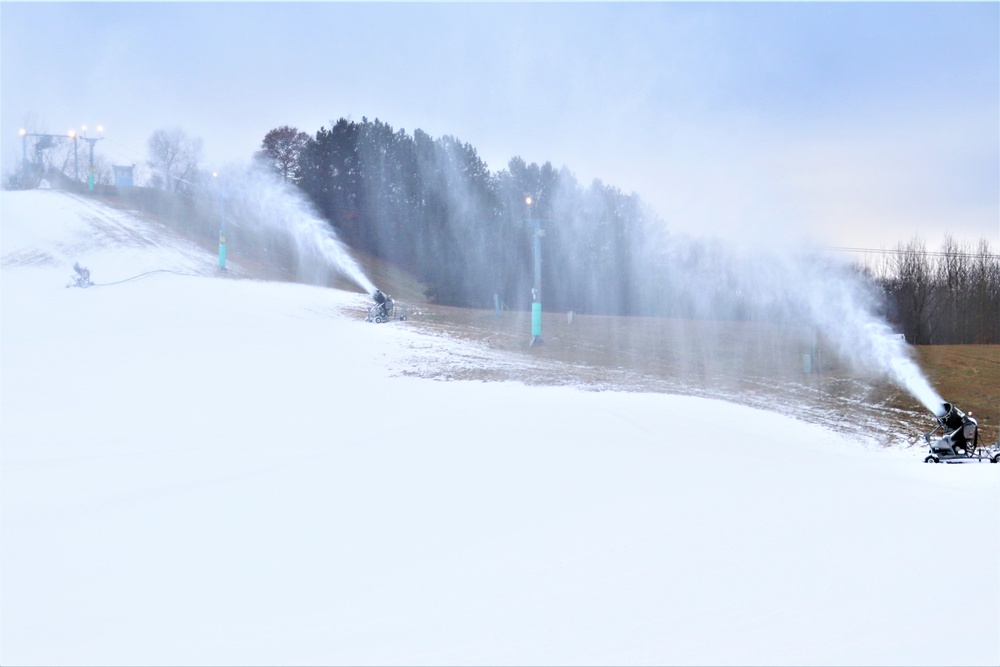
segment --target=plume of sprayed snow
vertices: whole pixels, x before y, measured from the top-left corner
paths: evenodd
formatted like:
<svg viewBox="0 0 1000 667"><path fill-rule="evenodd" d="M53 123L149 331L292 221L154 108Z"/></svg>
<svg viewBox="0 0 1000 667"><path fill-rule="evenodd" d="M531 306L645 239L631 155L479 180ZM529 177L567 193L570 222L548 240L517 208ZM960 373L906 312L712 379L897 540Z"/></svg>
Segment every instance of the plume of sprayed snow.
<svg viewBox="0 0 1000 667"><path fill-rule="evenodd" d="M913 358L912 349L874 310L872 297L865 289L859 277L846 268L816 258L809 263L816 273L800 287L810 292L809 308L813 319L841 356L856 367L875 371L905 389L934 415L940 412L942 399L933 388ZM793 275L789 278L794 281L797 277Z"/></svg>
<svg viewBox="0 0 1000 667"><path fill-rule="evenodd" d="M738 303L744 316L810 327L822 334L838 356L855 368L888 379L907 391L932 413L941 413L942 400L913 359L913 349L891 329L877 309L879 295L852 267L818 251L796 246L735 244L716 240L695 240L672 236L662 251L671 270L669 292L673 298L685 299L699 317L722 319L733 315L733 303Z"/></svg>
<svg viewBox="0 0 1000 667"><path fill-rule="evenodd" d="M292 257L286 258L294 263L295 277L305 282L325 284L331 274L337 274L347 278L368 294L374 293L376 288L336 235L332 227L317 214L311 204L301 192L264 168L254 166L249 168L231 169L219 185L228 224L240 230L243 240Z"/></svg>

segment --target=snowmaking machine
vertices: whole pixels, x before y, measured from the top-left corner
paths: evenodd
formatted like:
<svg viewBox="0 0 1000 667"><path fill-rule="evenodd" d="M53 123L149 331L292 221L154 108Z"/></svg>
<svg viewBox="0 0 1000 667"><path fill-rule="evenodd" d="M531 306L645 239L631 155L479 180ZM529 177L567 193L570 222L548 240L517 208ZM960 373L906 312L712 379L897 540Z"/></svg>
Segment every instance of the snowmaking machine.
<svg viewBox="0 0 1000 667"><path fill-rule="evenodd" d="M1000 442L991 446L979 446L978 421L970 414L966 414L950 403L943 403L940 412L936 415L937 427L929 433L923 436L930 449L924 461L928 463L938 463L942 462L953 463L980 462L985 459L993 463L1000 463ZM941 436L936 439L932 439L940 430Z"/></svg>
<svg viewBox="0 0 1000 667"><path fill-rule="evenodd" d="M90 279L90 271L85 267L81 267L77 261L74 265L75 274L70 277L70 282L66 286L67 288L75 286L75 287L86 288L95 284Z"/></svg>
<svg viewBox="0 0 1000 667"><path fill-rule="evenodd" d="M393 299L379 289L376 289L372 296L375 303L369 308L365 321L370 322L381 323L390 320L395 320L404 321L407 319L404 310L396 305Z"/></svg>

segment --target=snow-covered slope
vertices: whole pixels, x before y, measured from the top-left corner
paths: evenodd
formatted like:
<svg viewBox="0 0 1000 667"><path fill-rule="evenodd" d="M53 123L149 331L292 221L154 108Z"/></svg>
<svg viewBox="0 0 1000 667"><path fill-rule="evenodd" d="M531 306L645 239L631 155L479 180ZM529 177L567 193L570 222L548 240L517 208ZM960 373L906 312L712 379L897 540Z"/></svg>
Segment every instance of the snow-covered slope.
<svg viewBox="0 0 1000 667"><path fill-rule="evenodd" d="M508 364L514 361L457 341L420 335L404 323L376 326L360 321L365 296L301 285L220 278L212 255L100 203L55 192L3 192L0 312L0 501L0 664L1000 664L1000 465L928 466L913 453L873 449L820 428L771 413L711 400L656 394L601 393L509 383L436 382L401 375L456 363ZM89 267L100 284L159 269L173 270L105 287L65 289L74 260Z"/></svg>

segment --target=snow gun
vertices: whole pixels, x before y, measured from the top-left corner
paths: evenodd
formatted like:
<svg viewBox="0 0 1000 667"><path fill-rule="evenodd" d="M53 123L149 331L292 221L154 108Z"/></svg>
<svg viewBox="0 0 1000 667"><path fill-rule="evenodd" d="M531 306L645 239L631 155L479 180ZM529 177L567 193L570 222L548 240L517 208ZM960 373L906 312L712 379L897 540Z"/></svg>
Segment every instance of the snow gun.
<svg viewBox="0 0 1000 667"><path fill-rule="evenodd" d="M75 286L75 287L86 288L95 284L90 280L90 271L85 267L81 267L77 261L74 265L75 274L70 277L70 282L66 286L67 288Z"/></svg>
<svg viewBox="0 0 1000 667"><path fill-rule="evenodd" d="M988 448L979 446L978 422L971 413L967 414L950 403L945 402L936 415L937 427L923 437L928 445L929 451L924 461L928 463L938 463L942 462L953 463L980 462L985 459L993 463L1000 462L1000 442ZM942 435L935 440L931 439L940 431Z"/></svg>
<svg viewBox="0 0 1000 667"><path fill-rule="evenodd" d="M379 289L376 289L372 296L374 303L369 309L365 321L379 323L390 320L398 320L402 321L406 320L406 316L402 309L397 307L393 299Z"/></svg>

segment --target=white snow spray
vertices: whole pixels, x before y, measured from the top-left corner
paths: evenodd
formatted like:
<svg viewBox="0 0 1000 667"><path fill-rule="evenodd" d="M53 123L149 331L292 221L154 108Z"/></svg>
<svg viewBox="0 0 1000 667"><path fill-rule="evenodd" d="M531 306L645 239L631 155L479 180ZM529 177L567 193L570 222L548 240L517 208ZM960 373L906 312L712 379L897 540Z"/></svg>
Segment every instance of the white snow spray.
<svg viewBox="0 0 1000 667"><path fill-rule="evenodd" d="M735 296L745 316L811 328L822 336L838 357L857 369L888 379L907 391L933 414L941 412L942 401L914 360L912 348L879 315L877 305L883 296L848 263L814 248L790 245L734 243L700 240L672 236L656 253L672 267L670 293L689 302L698 316L708 319L720 318L725 305L731 308Z"/></svg>
<svg viewBox="0 0 1000 667"><path fill-rule="evenodd" d="M319 216L302 193L265 169L253 167L229 169L217 184L227 224L237 233L230 234L234 242L267 254L270 260L293 265L296 280L316 284L327 284L333 273L345 277L369 294L375 293L376 288L336 235L332 227Z"/></svg>

